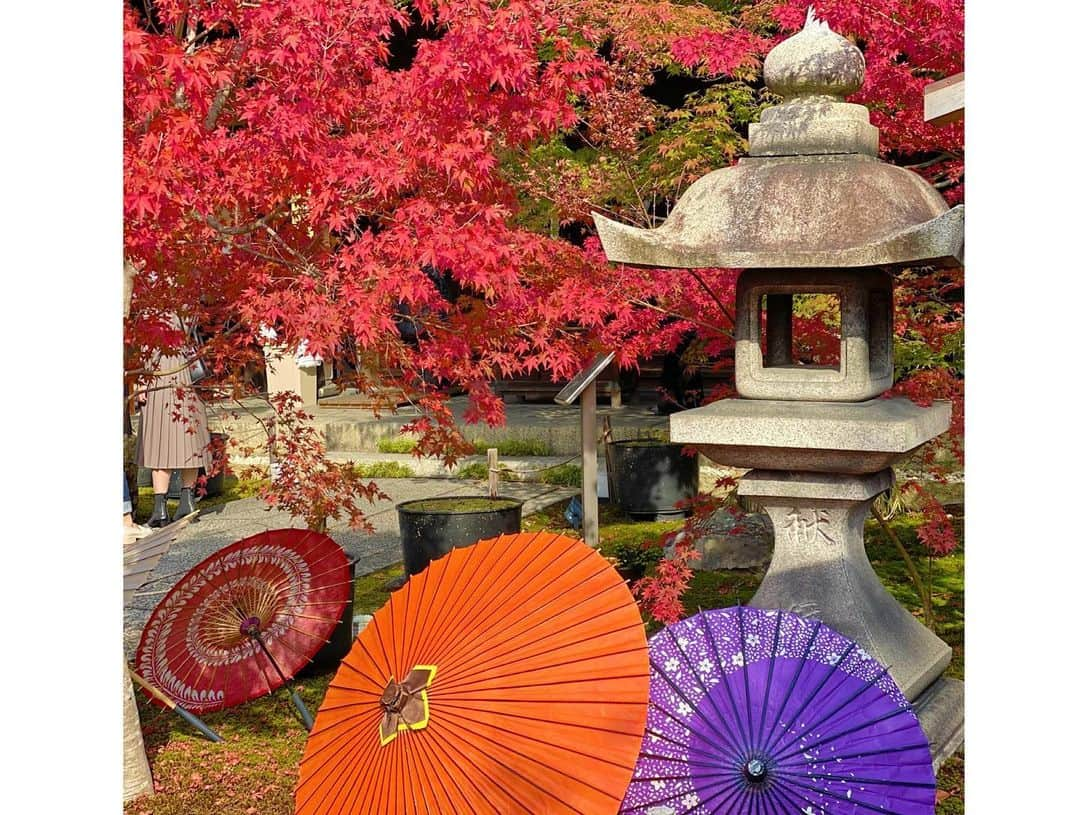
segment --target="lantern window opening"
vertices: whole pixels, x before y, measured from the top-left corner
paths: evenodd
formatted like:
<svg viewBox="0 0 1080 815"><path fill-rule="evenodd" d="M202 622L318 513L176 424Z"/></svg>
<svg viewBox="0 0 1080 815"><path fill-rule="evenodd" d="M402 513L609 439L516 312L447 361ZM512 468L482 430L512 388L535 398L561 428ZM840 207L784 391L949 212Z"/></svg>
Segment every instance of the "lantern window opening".
<svg viewBox="0 0 1080 815"><path fill-rule="evenodd" d="M840 372L843 349L841 330L842 297L839 292L808 292L772 291L761 294L759 306L759 335L763 368L778 368L834 371Z"/></svg>

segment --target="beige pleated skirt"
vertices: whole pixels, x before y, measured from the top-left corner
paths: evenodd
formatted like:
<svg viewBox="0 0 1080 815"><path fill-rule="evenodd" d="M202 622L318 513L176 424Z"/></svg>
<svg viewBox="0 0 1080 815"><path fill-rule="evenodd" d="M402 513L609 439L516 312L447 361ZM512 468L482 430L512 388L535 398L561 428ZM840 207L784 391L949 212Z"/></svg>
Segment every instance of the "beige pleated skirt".
<svg viewBox="0 0 1080 815"><path fill-rule="evenodd" d="M182 356L161 357L158 370L169 374L155 378L140 414L136 461L140 466L152 469L176 469L204 467L209 468L211 464L207 449L210 442L206 410L191 385L189 370ZM176 387L184 388L183 400L177 398Z"/></svg>

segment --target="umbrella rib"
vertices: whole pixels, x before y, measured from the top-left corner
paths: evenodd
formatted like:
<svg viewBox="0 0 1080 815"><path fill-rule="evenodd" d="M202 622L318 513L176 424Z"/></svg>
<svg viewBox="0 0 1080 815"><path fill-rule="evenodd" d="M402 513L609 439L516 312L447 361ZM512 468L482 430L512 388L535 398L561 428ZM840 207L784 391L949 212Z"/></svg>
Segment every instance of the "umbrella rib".
<svg viewBox="0 0 1080 815"><path fill-rule="evenodd" d="M805 694L805 697L801 705L798 709L790 718L792 723L793 728L797 720L811 703L817 699L818 694L824 686L839 670L840 665L844 662L857 645L854 641L850 641L848 646L838 660L834 663L811 691ZM773 743L769 743L769 749L775 747L779 750L779 744Z"/></svg>
<svg viewBox="0 0 1080 815"><path fill-rule="evenodd" d="M805 729L810 732L819 728L834 717L838 713L849 705L869 690L873 689L881 678L887 674L887 669L883 665L880 671L870 680L861 680L865 683L846 699L814 722L811 726ZM797 734L790 734L790 740L784 741L782 734L774 742L770 741L769 748L782 752L792 745L797 738ZM835 688L826 697L831 698L835 692ZM847 716L840 720L845 721Z"/></svg>
<svg viewBox="0 0 1080 815"><path fill-rule="evenodd" d="M742 750L738 744L732 741L727 741L727 736L719 731L707 717L698 717L711 730L733 748L725 754L737 763ZM698 710L695 706L672 681L662 669L652 661L650 656L650 663L664 679L672 690L693 710ZM651 698L650 703L658 710L680 726L690 729L681 719ZM685 746L689 749L689 745ZM721 745L713 745L719 747Z"/></svg>
<svg viewBox="0 0 1080 815"><path fill-rule="evenodd" d="M529 741L565 751L566 752L590 758L620 769L633 769L634 764L621 764L605 757L566 745L531 736L526 736L522 735L522 738L527 738ZM452 720L471 721L470 717L459 713L455 714L449 714L444 710L439 711L444 717L449 715ZM577 725L577 726L602 732L614 732L603 728L590 728L584 725ZM492 728L501 729L498 725L490 724ZM621 733L618 735L630 735L625 733ZM499 715L508 715L501 712ZM493 740L489 739L493 743L497 743ZM544 721L542 720L533 720L536 721Z"/></svg>
<svg viewBox="0 0 1080 815"><path fill-rule="evenodd" d="M898 707L888 713L870 720L862 722L853 727L835 734L822 738L815 742L777 755L775 760L779 761L829 743L859 730L867 728L898 715L913 711L910 705Z"/></svg>
<svg viewBox="0 0 1080 815"><path fill-rule="evenodd" d="M783 615L779 609L776 613L776 623L771 651L771 656L765 690L763 696L761 716L756 742L759 746L763 746L765 722L768 714L768 705L773 675L777 657L777 651Z"/></svg>
<svg viewBox="0 0 1080 815"><path fill-rule="evenodd" d="M647 733L684 749L689 750L689 745L660 732L653 730L647 726L645 732ZM665 711L650 700L650 704L659 709L667 715ZM682 726L680 721L680 726Z"/></svg>
<svg viewBox="0 0 1080 815"><path fill-rule="evenodd" d="M452 801L454 797L443 780L443 773L439 771L434 758L431 754L435 752L436 746L433 739L419 738L414 740L416 747L415 751L417 755L416 762L418 766L424 761L425 771L421 776L427 779L435 779L441 788L447 801ZM454 774L450 774L450 778L457 790L458 796L469 808L472 813L476 815L476 810L472 805L467 796L457 783ZM437 812L433 807L429 807L421 814Z"/></svg>
<svg viewBox="0 0 1080 815"><path fill-rule="evenodd" d="M422 619L413 613L412 604L414 584L407 579L404 585L399 591L404 591L402 604L403 608L403 617L401 643L402 652L401 656L407 670L411 670L412 666L423 660L413 660L410 646L412 645L416 627Z"/></svg>
<svg viewBox="0 0 1080 815"><path fill-rule="evenodd" d="M825 773L808 772L804 773L796 773L785 770L777 770L778 774L793 778L813 778L811 779L842 781L847 783L868 784L891 787L907 787L921 789L936 789L936 784L916 781L908 781L900 779L877 779L854 776L842 776Z"/></svg>
<svg viewBox="0 0 1080 815"><path fill-rule="evenodd" d="M798 661L798 665L789 685L786 693L772 725L766 742L766 751L771 750L776 730L783 717L784 712L808 659L809 654L821 628L822 623L819 619L814 625L810 636L802 654ZM801 617L796 619L801 621Z"/></svg>
<svg viewBox="0 0 1080 815"><path fill-rule="evenodd" d="M351 671L366 679L373 684L380 687L380 693L385 684L385 678L380 679L369 674L352 664L343 660L340 664L339 668L346 667ZM360 643L361 648L365 653L372 665L375 665L374 661L367 649L365 645L361 641L359 637L353 642ZM346 687L335 683L332 681L329 687Z"/></svg>
<svg viewBox="0 0 1080 815"><path fill-rule="evenodd" d="M718 647L707 614L699 613L702 618L703 627L710 644L710 650L720 661L720 651ZM738 707L728 681L726 668L721 662L719 672L733 712ZM735 716L740 736L746 741L743 750L750 748L749 735L743 732L742 721ZM745 648L742 653L744 671L745 669Z"/></svg>
<svg viewBox="0 0 1080 815"><path fill-rule="evenodd" d="M815 806L820 810L822 809L818 804L800 790L796 789L789 790L786 786L779 784L774 784L771 788L778 796L782 796L786 801L796 807L796 811L805 814L806 810L802 808L798 800L792 796L797 795L808 804L811 812Z"/></svg>
<svg viewBox="0 0 1080 815"><path fill-rule="evenodd" d="M476 616L476 622L460 640L457 652L469 656L461 663L449 663L447 667L452 667L456 670L466 671L479 661L483 661L495 647L504 647L521 638L529 636L536 629L581 606L594 601L606 592L623 587L622 583L613 583L581 600L568 605L555 605L568 594L581 588L598 577L603 576L610 567L601 561L601 569L569 585L557 594L539 605L521 604L516 609L526 612L512 622L512 626L524 626L526 622L552 606L556 607L547 617L531 623L519 632L501 639L485 642L484 647L476 649L471 647L476 639L490 630L484 627L488 614ZM500 592L489 588L489 606L504 604L514 581L510 581ZM514 579L524 576L529 578L521 589L528 590L528 584L537 581L538 575L528 575L524 566ZM591 550L576 562L565 569L566 573L588 560Z"/></svg>
<svg viewBox="0 0 1080 815"><path fill-rule="evenodd" d="M655 807L676 799L686 795L686 792L676 792L676 793L657 798L649 798L642 803L636 810L640 810L646 807ZM691 788L695 795L697 795L697 791L693 784L692 777L690 783ZM639 779L636 776L631 783L637 783ZM707 811L706 815L712 815L713 811ZM657 794L659 791L653 789L653 794ZM682 780L687 777L683 776L677 780ZM700 807L700 800L698 805Z"/></svg>
<svg viewBox="0 0 1080 815"><path fill-rule="evenodd" d="M486 753L487 757L512 775L529 784L550 797L556 797L545 790L530 779L524 776L518 771L507 765L492 753ZM446 730L446 739L449 747L451 734L457 742L467 748L471 746L468 739L463 739L451 731L458 728L457 724L451 729L451 722L444 717L441 721L442 725ZM458 747L457 754L466 760L478 773L494 783L493 779L469 757L468 750L463 750ZM532 813L533 811L519 800L508 787L504 787L503 791L521 808L522 812ZM493 805L488 797L478 787L474 787L484 799L494 812L499 812L498 808ZM467 735L484 738L478 734L471 733L466 729ZM455 766L460 770L460 766L454 761ZM453 760L452 756L448 751L447 755ZM578 815L586 815L580 811ZM497 745L506 748L502 745Z"/></svg>
<svg viewBox="0 0 1080 815"><path fill-rule="evenodd" d="M805 790L866 809L886 815L903 815L905 814L886 808L882 805L876 805L863 802L858 800L853 797L849 798L839 795L827 789L814 787L815 786L805 784L795 779L788 779L786 783ZM811 799L807 798L808 802L821 808L820 805L815 804Z"/></svg>
<svg viewBox="0 0 1080 815"><path fill-rule="evenodd" d="M529 683L521 685L504 685L492 691L528 688L543 688L582 684L590 680L577 678L573 679ZM477 701L494 702L513 702L520 701L511 699L467 696L463 700L461 694L452 691L438 697L441 700ZM604 681L645 678L647 674L628 674L609 675L602 678ZM566 703L581 703L596 704L596 699L564 699L559 701ZM472 694L481 693L488 689L465 691L464 694ZM546 699L544 703L549 703L554 700Z"/></svg>
<svg viewBox="0 0 1080 815"><path fill-rule="evenodd" d="M445 594L450 597L460 599L460 596L470 597L471 601L467 607L462 603L444 603L442 607L456 615L444 621L445 625L463 619L467 619L480 600L480 593L460 593L455 590L462 579L479 573L485 559L494 554L496 564L502 553L495 547L484 547L477 549L474 545L462 548L455 548L443 558L435 560L421 573L425 582L436 582L436 590L433 602L438 595L438 589L443 587L444 583L442 576L454 566L453 583L445 588ZM436 634L432 625L425 629L423 643L418 643L418 653L425 654L432 636ZM475 615L471 618L477 626L485 619L479 615ZM470 628L459 635L458 643L464 645L463 638ZM479 550L479 563L473 564Z"/></svg>
<svg viewBox="0 0 1080 815"><path fill-rule="evenodd" d="M753 739L754 725L749 683L749 673L746 667L749 660L743 615L744 611L741 602L737 607L736 614L740 637L740 644L743 657L743 668L740 672L744 681L744 697L746 705L748 736L746 748L749 750L754 748Z"/></svg>
<svg viewBox="0 0 1080 815"><path fill-rule="evenodd" d="M382 654L383 660L382 664L390 676L398 681L404 678L396 676L396 667L390 660L386 647L384 643L380 626L374 626L374 637ZM389 604L383 607L388 608ZM373 659L376 663L378 667L378 662Z"/></svg>
<svg viewBox="0 0 1080 815"><path fill-rule="evenodd" d="M371 760L364 762L351 759L364 751L365 745L361 739L344 742L341 749L336 750L315 767L316 776L309 775L298 783L297 798L306 786L314 782L314 787L309 787L307 799L309 800L329 784L328 790L333 792L333 798L329 799L328 804L337 803L344 793L346 798L341 802L342 807L350 798L353 790L362 778L366 784L368 779L377 777L376 768L386 761L386 754L376 750ZM329 741L314 752L304 756L301 763L301 770L336 742L350 733L346 732ZM347 780L344 776L358 765L362 771L352 774ZM335 765L330 763L330 758L340 758L344 756L351 760L338 760ZM324 773L318 772L325 767L331 768ZM339 779L346 783L338 783ZM370 748L366 755L370 755Z"/></svg>
<svg viewBox="0 0 1080 815"><path fill-rule="evenodd" d="M779 807L778 797L775 792L775 785L771 785L762 791L761 799L761 803L763 811L763 815L784 815L783 811L773 806Z"/></svg>
<svg viewBox="0 0 1080 815"><path fill-rule="evenodd" d="M407 577L406 584L421 580L423 589L430 583L434 588L431 599L432 607L436 606L436 602L440 595L440 589L452 598L464 572L464 567L472 558L474 546L462 548L455 548L445 556L432 562L421 572ZM434 627L429 625L421 628L414 649L422 662L425 658L431 639L435 634ZM445 603L441 604L448 610L456 610L453 604ZM450 568L458 563L462 564L455 571ZM452 575L450 579L442 577L448 572ZM441 621L444 625L449 622L444 617ZM438 574L439 579L434 579L433 574Z"/></svg>
<svg viewBox="0 0 1080 815"><path fill-rule="evenodd" d="M741 747L734 732L728 727L725 716L710 693L711 689L706 687L703 678L698 675L687 654L669 628L665 630L668 634L670 640L688 668L696 683L703 690L703 698L707 700L724 728L730 744L734 750L732 757L737 761L738 754L751 746L750 744ZM704 612L697 615L701 620L702 626L708 626L708 621ZM719 653L713 646L711 654L719 660ZM701 712L697 705L693 704L686 700L696 711ZM671 681L665 675L665 679L672 685ZM721 673L723 676L724 670L720 664Z"/></svg>
<svg viewBox="0 0 1080 815"><path fill-rule="evenodd" d="M526 591L548 571L560 566L559 574L566 574L586 563L595 553L590 550L578 554L573 552L577 541L566 538L564 548L539 570L534 569L533 562L521 557L512 558L514 565L519 567L516 572L503 572L510 575L499 585L490 585L486 593L479 593L470 611L474 624L462 634L458 651L465 654L472 654L472 643L486 632L483 625L488 616L505 603L506 597L513 596L520 590ZM603 568L566 587L542 604L518 606L516 610L525 610L525 614L514 621L513 625L519 625L562 599L566 594L579 588L605 572ZM499 646L530 632L526 631L496 642ZM573 563L562 565L558 561L568 557L576 557ZM503 555L518 554L514 547L506 547ZM562 614L582 603L577 603L568 607L560 608L558 613ZM534 627L550 621L554 615L536 623ZM489 653L492 643L488 642L482 650ZM480 609L477 605L484 600L488 602ZM467 661L460 667L464 669L472 664ZM603 592L598 592L589 598L599 596ZM601 561L601 565L606 568L607 564ZM516 585L523 578L522 585Z"/></svg>
<svg viewBox="0 0 1080 815"><path fill-rule="evenodd" d="M554 722L560 725L568 727L576 727L592 731L606 732L615 735L638 736L637 729L624 731L578 722ZM497 715L518 719L546 724L553 724L552 720L548 718L534 717L508 711L499 711ZM439 706L440 710L444 709L458 711L464 719L467 712L473 712L475 708L456 705L443 699L439 699Z"/></svg>
<svg viewBox="0 0 1080 815"><path fill-rule="evenodd" d="M560 644L559 649L572 647L593 640L640 629L642 625L639 612L631 611L633 607L628 604L618 604L582 618L571 624L561 627L558 632L561 635L582 626L595 625L598 620L612 614L621 614L628 617L633 616L628 622L617 627L605 628L580 639ZM540 656L551 650L542 648L544 641L529 642L524 646L511 647L493 654L491 648L482 652L489 659L481 660L473 658L464 664L445 663L457 672L467 672L477 662L483 662L485 670L495 669ZM541 625L557 620L558 616L569 613L582 604L597 599L601 595L594 595L580 603L566 607L557 614L534 625L531 630L524 631L498 643L501 646L527 635L534 634ZM542 649L533 654L523 655L522 651L529 646L535 646ZM494 663L492 662L505 656L510 657L506 662ZM642 641L641 649L646 649L647 645Z"/></svg>
<svg viewBox="0 0 1080 815"><path fill-rule="evenodd" d="M683 758L679 756L668 756L656 753L652 753L643 748L639 754L639 758L646 758L658 761L684 765L689 766L690 762L688 758ZM720 764L714 761L701 761L699 757L694 763L712 768L721 769L727 766L730 770L731 765ZM649 776L635 776L633 780L655 780L655 777ZM685 777L685 772L681 777Z"/></svg>
<svg viewBox="0 0 1080 815"><path fill-rule="evenodd" d="M727 793L725 797L714 806L709 806L706 810L707 813L717 813L722 811L718 808L738 792L743 784L743 779L739 776L723 786L719 786L713 793L706 798L702 799L691 776L691 784L699 798L698 806L702 807L706 807L708 803L722 794Z"/></svg>
<svg viewBox="0 0 1080 815"><path fill-rule="evenodd" d="M610 792L592 784L582 778L572 776L553 767L544 764L539 760L511 747L506 744L502 744L489 737L474 731L472 735L511 753L531 763L559 773L607 797L612 797ZM554 747L576 755L580 755L595 759L622 769L632 769L632 767L623 767L593 754L587 753L537 738L521 736L532 742L550 747ZM461 727L456 721L458 716L442 717L448 727L452 724L456 727ZM530 779L524 779L551 797L556 797ZM576 812L581 811L564 801L559 801ZM488 754L493 760L498 761L493 755ZM582 812L580 815L588 815Z"/></svg>
<svg viewBox="0 0 1080 815"><path fill-rule="evenodd" d="M469 746L467 740L463 740L448 731L444 734L437 727L433 729L429 726L433 740L432 751L437 745L446 759L457 769L457 774L452 773L448 774L461 796L475 813L477 811L468 795L458 782L457 777L470 778L470 775L457 760L458 755L467 761L477 774L494 783L496 782L468 756L468 752L458 748L452 749L451 738L452 734L460 745ZM478 785L474 784L470 787L482 798L485 804L495 813L499 812L498 808ZM520 806L524 806L510 792L504 789L507 796Z"/></svg>
<svg viewBox="0 0 1080 815"><path fill-rule="evenodd" d="M822 760L824 762L845 761L886 754L895 753L901 753L909 751L918 751L926 748L926 744L915 743L896 747L882 748L877 750L863 751L838 755L830 755ZM868 734L867 738L881 738L878 734L870 735ZM891 731L895 733L899 731Z"/></svg>
<svg viewBox="0 0 1080 815"><path fill-rule="evenodd" d="M533 674L540 670L546 670L592 662L602 659L644 652L646 648L632 647L620 650L593 654L565 660L561 662L552 662L539 667L531 668L528 673ZM520 676L521 670L501 674L491 673L501 668L511 666L515 663L509 661L494 666L480 677L468 682L460 682L453 685L453 692L461 692L474 686L496 680ZM551 655L575 645L597 639L603 639L605 634L599 634L574 643L568 644L550 653Z"/></svg>
<svg viewBox="0 0 1080 815"><path fill-rule="evenodd" d="M887 667L881 666L880 670L869 680L861 680L865 683L854 693L815 722L808 730L815 730L827 722L834 716L853 702L864 693L874 687L882 677L887 675ZM783 750L792 742L785 742L783 738L783 731L774 738L770 738L769 749ZM819 704L823 704L835 695L837 688L836 686L819 700ZM791 734L792 739L797 738L796 734ZM857 680L859 677L849 674Z"/></svg>
<svg viewBox="0 0 1080 815"><path fill-rule="evenodd" d="M326 739L319 747L304 755L302 763L306 765L324 753L331 751L324 760L320 762L319 767L324 766L331 758L335 758L346 752L351 753L363 746L358 740L350 741L349 737L356 731L366 730L374 732L382 716L373 717L374 708L366 713L359 712L355 715L346 717L332 725L320 728L319 734L326 736L343 723L352 723L351 727ZM356 719L367 719L362 723L357 723Z"/></svg>

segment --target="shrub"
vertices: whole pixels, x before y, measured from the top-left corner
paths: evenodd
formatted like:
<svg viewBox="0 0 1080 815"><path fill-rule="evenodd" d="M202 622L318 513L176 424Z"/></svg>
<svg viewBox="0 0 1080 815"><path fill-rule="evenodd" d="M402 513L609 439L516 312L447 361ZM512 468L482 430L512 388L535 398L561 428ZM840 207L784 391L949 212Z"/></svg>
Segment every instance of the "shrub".
<svg viewBox="0 0 1080 815"><path fill-rule="evenodd" d="M417 443L415 438L404 436L396 436L398 437L384 438L378 441L377 448L380 453L411 453L415 448Z"/></svg>
<svg viewBox="0 0 1080 815"><path fill-rule="evenodd" d="M404 478L415 477L416 473L411 467L397 462L372 462L372 463L356 465L357 473L364 478Z"/></svg>
<svg viewBox="0 0 1080 815"><path fill-rule="evenodd" d="M486 462L471 462L458 467L453 474L455 478L478 480L486 480L488 477L488 467Z"/></svg>
<svg viewBox="0 0 1080 815"><path fill-rule="evenodd" d="M550 444L544 440L532 438L518 439L506 439L490 444L480 437L470 441L478 454L482 454L487 448L494 447L498 450L500 456L545 456L552 455L554 451Z"/></svg>

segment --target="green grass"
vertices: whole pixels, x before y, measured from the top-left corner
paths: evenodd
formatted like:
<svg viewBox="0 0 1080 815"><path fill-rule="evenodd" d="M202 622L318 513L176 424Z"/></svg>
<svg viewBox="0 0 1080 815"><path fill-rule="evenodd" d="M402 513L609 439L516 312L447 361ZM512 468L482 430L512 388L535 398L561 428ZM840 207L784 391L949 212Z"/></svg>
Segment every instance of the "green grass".
<svg viewBox="0 0 1080 815"><path fill-rule="evenodd" d="M204 715L204 720L226 740L221 744L211 744L175 715L148 703L138 694L141 720L158 794L131 802L125 808L126 815L220 815L253 812L263 815L291 815L299 763L307 738L283 689L274 694L226 711ZM963 679L963 652L963 542L952 555L934 560L932 580L928 572L926 556L915 536L919 518L907 515L892 520L891 526L933 587L935 628L939 636L953 647L955 656L945 675ZM697 572L683 600L689 612L747 601L757 588L763 573L747 571ZM916 617L922 617L921 605L897 552L872 519L865 526L868 556L886 588ZM608 502L600 505L601 550L611 556L630 547L639 547L682 525L680 521L633 522ZM386 582L403 574L402 564L395 564L372 574L356 577L353 612L373 615L389 598ZM962 751L944 764L939 774L936 815L963 815L964 756ZM577 536L564 520L565 501L523 519L523 531L549 530ZM311 712L317 711L333 673L325 672L298 680L301 695ZM252 487L226 481L226 493L233 495Z"/></svg>
<svg viewBox="0 0 1080 815"><path fill-rule="evenodd" d="M536 474L536 480L543 484L574 487L580 488L582 484L582 469L579 465L566 464L543 470Z"/></svg>
<svg viewBox="0 0 1080 815"><path fill-rule="evenodd" d="M399 436L390 438L383 438L378 441L377 448L380 453L409 453L413 451L417 444L416 439L405 436Z"/></svg>
<svg viewBox="0 0 1080 815"><path fill-rule="evenodd" d="M498 450L500 456L548 456L554 454L552 446L544 440L532 438L514 439L506 439L492 443L486 441L481 437L470 440L477 453L481 453L487 449L494 447Z"/></svg>
<svg viewBox="0 0 1080 815"><path fill-rule="evenodd" d="M460 466L454 470L453 477L456 478L470 480L487 480L488 476L488 466L486 462L470 462Z"/></svg>
<svg viewBox="0 0 1080 815"><path fill-rule="evenodd" d="M354 614L374 614L390 597L390 592L383 588L388 581L404 574L403 564L399 563L364 576L357 576L354 583Z"/></svg>
<svg viewBox="0 0 1080 815"><path fill-rule="evenodd" d="M415 471L407 465L396 462L371 462L373 463L357 464L355 468L359 475L364 478L406 478L415 477Z"/></svg>
<svg viewBox="0 0 1080 815"><path fill-rule="evenodd" d="M246 479L242 480L232 475L225 475L222 492L218 496L204 498L198 501L197 506L198 510L204 510L219 506L229 502L257 496L260 489L269 482L265 479L254 480ZM133 504L133 517L136 522L143 523L149 518L153 510L153 487L138 487L138 493ZM177 502L170 499L167 503L170 513L175 510Z"/></svg>
<svg viewBox="0 0 1080 815"><path fill-rule="evenodd" d="M499 470L499 479L510 482L518 482L527 481L560 486L581 487L582 470L580 466L569 464L564 464L534 472L520 473L510 469ZM457 478L486 481L488 477L488 466L486 461L464 463L453 472L453 477Z"/></svg>

